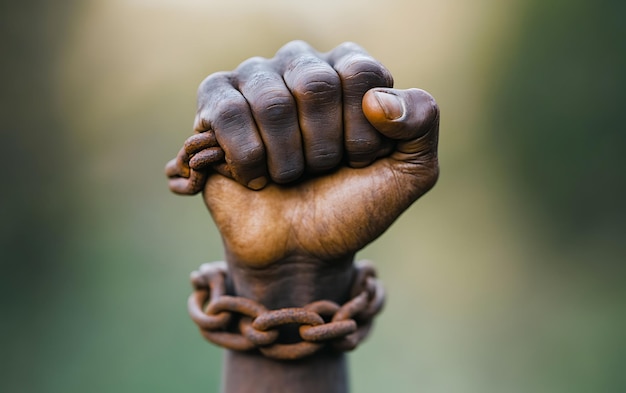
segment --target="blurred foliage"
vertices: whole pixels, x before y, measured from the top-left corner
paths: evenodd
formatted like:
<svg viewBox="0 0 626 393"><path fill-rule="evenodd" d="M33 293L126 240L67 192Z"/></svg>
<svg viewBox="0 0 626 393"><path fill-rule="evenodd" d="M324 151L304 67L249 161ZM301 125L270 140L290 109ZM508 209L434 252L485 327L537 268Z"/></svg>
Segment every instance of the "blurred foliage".
<svg viewBox="0 0 626 393"><path fill-rule="evenodd" d="M2 271L0 278L0 294L4 311L0 323L3 344L2 391L42 391L41 381L32 377L32 367L41 368L48 353L41 350L47 346L43 332L47 329L49 320L55 317L55 304L59 303L58 287L71 273L71 267L63 257L70 244L67 240L72 237L72 223L77 213L72 207L72 199L77 197L73 183L72 144L62 126L62 120L54 105L53 81L55 58L67 33L67 28L77 8L70 2L54 4L49 2L32 0L17 3L1 2L0 25L2 48L0 71L3 76L3 86L0 90L2 139L0 146L4 171L0 207L1 224L0 241L0 256Z"/></svg>
<svg viewBox="0 0 626 393"><path fill-rule="evenodd" d="M289 39L305 39L323 52L346 40L357 41L391 69L398 87L419 86L432 92L442 108L441 153L442 176L436 188L403 215L386 234L360 254L375 260L391 297L370 340L351 355L353 391L363 393L387 390L413 392L626 392L626 342L626 289L624 285L625 185L621 113L625 92L624 4L617 1L423 1L395 0L363 6L363 2L320 0L310 4L285 0L253 1L146 0L26 1L0 4L3 87L0 91L4 184L0 209L2 216L0 292L4 314L0 321L3 351L0 392L125 392L218 391L221 351L203 341L186 314L187 274L202 262L223 257L219 237L200 199L170 195L161 169L190 132L197 84L209 73L232 68L251 55L270 56Z"/></svg>
<svg viewBox="0 0 626 393"><path fill-rule="evenodd" d="M622 152L625 142L623 107L626 100L626 39L626 27L622 17L626 12L626 3L617 0L589 1L528 1L522 35L506 51L509 57L505 61L491 109L494 122L490 139L500 157L514 174L522 192L552 227L552 237L565 246L587 241L590 237L605 237L605 246L619 250L624 257L626 226L626 184L623 173L626 163L626 157ZM623 266L624 260L604 256L598 263L610 261Z"/></svg>

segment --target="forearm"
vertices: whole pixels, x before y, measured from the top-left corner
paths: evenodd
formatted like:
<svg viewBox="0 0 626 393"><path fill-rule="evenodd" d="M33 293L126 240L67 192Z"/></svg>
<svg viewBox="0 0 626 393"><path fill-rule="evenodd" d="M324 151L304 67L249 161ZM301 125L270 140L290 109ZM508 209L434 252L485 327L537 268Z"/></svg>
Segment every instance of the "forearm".
<svg viewBox="0 0 626 393"><path fill-rule="evenodd" d="M281 361L268 358L256 352L239 352L227 350L224 357L224 367L221 393L348 393L347 359L344 353L340 352L323 351L299 360Z"/></svg>
<svg viewBox="0 0 626 393"><path fill-rule="evenodd" d="M281 261L266 269L251 269L240 264L227 251L227 258L232 291L234 295L248 298L260 303L269 310L304 306L318 300L329 300L341 305L349 299L352 283L354 279L353 256L347 257L340 261L324 262L301 257ZM311 392L347 393L348 387L346 356L327 347L312 355L301 359L285 361L271 359L256 351L246 352L226 351L225 355L222 393L269 392L273 393L290 392L306 393ZM293 342L298 340L297 331L281 330L282 341Z"/></svg>

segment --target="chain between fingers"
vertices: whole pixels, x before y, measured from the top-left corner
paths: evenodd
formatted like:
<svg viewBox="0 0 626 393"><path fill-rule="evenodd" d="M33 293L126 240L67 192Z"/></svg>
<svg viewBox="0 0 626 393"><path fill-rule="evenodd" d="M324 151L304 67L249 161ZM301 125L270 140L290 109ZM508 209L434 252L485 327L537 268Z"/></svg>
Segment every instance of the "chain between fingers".
<svg viewBox="0 0 626 393"><path fill-rule="evenodd" d="M210 342L228 349L240 351L258 350L264 355L270 358L284 360L298 359L309 356L326 347L339 351L352 350L365 339L371 327L373 318L383 307L385 294L373 267L369 261L361 261L355 265L356 274L351 293L354 297L343 305L327 300L315 301L303 307L268 310L261 304L250 299L227 295L225 284L228 272L225 262L218 262L203 264L198 271L192 272L191 279L194 290L188 301L188 307L191 318L199 327L202 335ZM293 343L282 343L281 338L281 328L288 325L296 325L300 341Z"/></svg>
<svg viewBox="0 0 626 393"><path fill-rule="evenodd" d="M172 192L184 195L195 195L203 189L211 166L224 161L224 152L218 144L213 131L209 130L202 133L196 134L187 139L184 145L177 154L177 157L171 160L166 164L165 171L169 181L169 187Z"/></svg>

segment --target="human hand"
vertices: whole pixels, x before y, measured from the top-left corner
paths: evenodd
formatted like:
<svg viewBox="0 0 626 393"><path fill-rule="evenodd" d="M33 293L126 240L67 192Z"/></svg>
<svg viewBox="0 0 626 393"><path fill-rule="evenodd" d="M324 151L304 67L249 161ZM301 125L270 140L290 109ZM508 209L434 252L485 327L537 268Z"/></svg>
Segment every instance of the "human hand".
<svg viewBox="0 0 626 393"><path fill-rule="evenodd" d="M204 199L223 238L228 262L244 268L262 268L287 261L302 260L323 264L351 260L356 252L384 232L401 213L435 184L438 176L437 146L439 111L434 99L420 89L392 90L393 81L389 72L356 44L344 44L323 55L304 43L296 41L285 45L272 59L252 58L244 62L235 71L212 74L200 85L194 135L186 142L192 168L203 169L212 164L214 170L205 181ZM224 154L226 163L215 164Z"/></svg>

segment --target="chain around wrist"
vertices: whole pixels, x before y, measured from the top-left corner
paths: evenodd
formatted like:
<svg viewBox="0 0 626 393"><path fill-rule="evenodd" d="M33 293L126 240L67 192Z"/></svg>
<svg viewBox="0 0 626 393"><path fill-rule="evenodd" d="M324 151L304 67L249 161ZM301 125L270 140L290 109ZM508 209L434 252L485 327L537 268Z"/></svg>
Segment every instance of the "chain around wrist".
<svg viewBox="0 0 626 393"><path fill-rule="evenodd" d="M380 312L384 304L385 292L370 261L361 261L354 265L355 273L351 291L351 299L342 305L329 300L318 300L304 306L271 310L251 299L226 294L226 281L228 270L225 262L206 263L191 274L191 280L194 290L188 301L188 309L191 317L198 326L202 335L210 342L231 350L242 351L257 351L270 358L284 360L300 359L311 355L325 348L337 351L346 351L354 349L368 335L374 316ZM281 328L287 325L296 326L300 341L296 342L286 343L281 340Z"/></svg>

